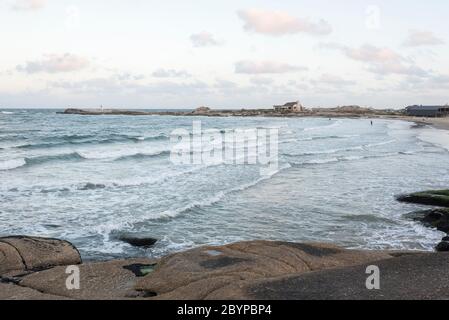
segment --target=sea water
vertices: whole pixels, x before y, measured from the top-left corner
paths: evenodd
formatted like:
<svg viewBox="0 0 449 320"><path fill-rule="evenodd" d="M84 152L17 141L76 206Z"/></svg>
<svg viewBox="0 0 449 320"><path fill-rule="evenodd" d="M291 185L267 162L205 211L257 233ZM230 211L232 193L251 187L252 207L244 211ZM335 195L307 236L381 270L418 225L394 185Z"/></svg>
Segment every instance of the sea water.
<svg viewBox="0 0 449 320"><path fill-rule="evenodd" d="M157 257L168 253L206 244L218 245L237 241L258 239L303 242L330 242L350 248L432 250L443 234L403 217L406 213L423 207L396 202L395 195L427 189L447 188L449 184L449 152L439 140L435 142L428 137L441 137L437 130L430 128L414 128L412 123L394 120L362 119L154 116L86 116L57 114L55 110L2 110L0 117L0 235L30 235L60 238L74 242L86 259L144 256ZM174 143L169 139L175 129L192 130L193 121L200 121L203 129L229 130L274 128L278 129L278 168L271 175L262 175L258 164L175 164L169 159ZM117 239L125 231L160 239L152 248L135 248Z"/></svg>

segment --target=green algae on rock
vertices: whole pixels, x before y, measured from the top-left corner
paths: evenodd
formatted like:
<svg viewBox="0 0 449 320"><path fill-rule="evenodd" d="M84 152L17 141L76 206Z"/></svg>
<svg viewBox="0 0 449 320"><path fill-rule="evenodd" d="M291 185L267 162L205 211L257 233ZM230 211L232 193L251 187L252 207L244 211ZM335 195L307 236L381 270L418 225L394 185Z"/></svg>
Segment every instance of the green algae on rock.
<svg viewBox="0 0 449 320"><path fill-rule="evenodd" d="M413 203L417 204L430 205L444 207L449 207L449 190L432 190L428 191L419 192L403 195L397 196L397 200L401 202Z"/></svg>

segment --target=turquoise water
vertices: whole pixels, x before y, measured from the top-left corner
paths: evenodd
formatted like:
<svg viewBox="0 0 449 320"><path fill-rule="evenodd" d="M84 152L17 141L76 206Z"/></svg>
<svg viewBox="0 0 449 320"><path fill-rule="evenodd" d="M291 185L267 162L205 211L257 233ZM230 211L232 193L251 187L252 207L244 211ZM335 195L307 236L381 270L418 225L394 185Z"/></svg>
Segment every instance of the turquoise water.
<svg viewBox="0 0 449 320"><path fill-rule="evenodd" d="M443 234L405 219L402 215L419 207L397 203L394 198L396 194L424 189L447 188L449 184L449 152L443 148L420 139L420 129L412 129L410 123L390 120L375 120L372 127L369 119L267 118L227 118L148 116L93 116L59 115L53 110L2 110L0 117L0 235L22 234L63 238L73 242L80 250L84 258L95 259L130 256L156 256L204 244L222 244L239 240L262 239L297 241L323 241L336 243L351 248L388 249L432 249ZM169 160L173 144L169 138L174 129L192 130L192 120L201 120L203 129L231 130L249 128L279 128L279 169L270 176L261 176L259 165L212 164L192 165L175 165ZM152 249L134 248L116 239L121 232L135 232L161 239Z"/></svg>

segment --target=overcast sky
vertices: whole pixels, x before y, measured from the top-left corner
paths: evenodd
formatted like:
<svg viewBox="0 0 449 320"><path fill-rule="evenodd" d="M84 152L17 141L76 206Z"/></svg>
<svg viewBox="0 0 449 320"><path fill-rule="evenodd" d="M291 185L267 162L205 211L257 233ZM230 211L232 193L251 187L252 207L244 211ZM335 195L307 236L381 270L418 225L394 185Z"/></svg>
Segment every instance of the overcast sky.
<svg viewBox="0 0 449 320"><path fill-rule="evenodd" d="M0 0L0 107L92 107L153 108L192 108L203 105L219 108L266 107L292 100L299 100L306 106L331 106L353 104L383 108L401 108L410 104L444 104L449 102L449 0L420 1L416 0L375 1L353 0L338 1L312 0L225 0L154 0Z"/></svg>

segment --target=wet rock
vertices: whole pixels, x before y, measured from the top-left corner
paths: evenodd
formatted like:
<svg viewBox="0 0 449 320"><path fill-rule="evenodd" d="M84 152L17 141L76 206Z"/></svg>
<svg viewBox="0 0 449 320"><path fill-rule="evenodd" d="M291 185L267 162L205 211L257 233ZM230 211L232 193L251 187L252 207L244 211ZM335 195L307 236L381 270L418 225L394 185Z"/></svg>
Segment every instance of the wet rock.
<svg viewBox="0 0 449 320"><path fill-rule="evenodd" d="M103 189L106 187L104 184L98 184L90 183L86 183L85 185L78 189L84 191L88 190Z"/></svg>
<svg viewBox="0 0 449 320"><path fill-rule="evenodd" d="M292 274L300 274L314 271L359 264L369 261L375 261L392 258L387 252L347 250L329 244L298 244L285 242L251 241L216 247L209 246L197 248L165 257L159 262L154 271L145 277L139 278L135 288L139 291L157 293L156 299L206 299L214 292L233 283L237 285L246 281Z"/></svg>
<svg viewBox="0 0 449 320"><path fill-rule="evenodd" d="M61 265L75 265L81 263L81 258L77 249L69 242L61 240L46 238L18 236L0 238L0 275L14 270L21 271L32 271L45 269Z"/></svg>
<svg viewBox="0 0 449 320"><path fill-rule="evenodd" d="M409 218L422 223L426 226L435 228L442 232L449 233L449 208L445 209L436 209L420 211L410 213L405 216Z"/></svg>
<svg viewBox="0 0 449 320"><path fill-rule="evenodd" d="M449 250L449 242L445 241L440 242L436 247L435 250L438 252L448 252Z"/></svg>
<svg viewBox="0 0 449 320"><path fill-rule="evenodd" d="M143 236L145 235L133 234L120 234L116 236L118 240L125 242L133 246L140 247L149 247L154 245L158 240L154 238Z"/></svg>
<svg viewBox="0 0 449 320"><path fill-rule="evenodd" d="M414 193L405 195L401 195L397 197L397 200L403 202L419 204L438 206L445 207L449 207L449 190L434 190L432 191L427 191Z"/></svg>
<svg viewBox="0 0 449 320"><path fill-rule="evenodd" d="M427 300L431 299L438 300L449 300L449 268L447 268L449 257L448 253L425 253L421 254L410 255L352 266L340 268L328 269L314 272L261 279L230 284L215 291L208 296L209 299L220 299L224 300L233 299L268 300ZM366 285L367 276L366 271L368 266L374 264L381 270L380 290L367 290Z"/></svg>

